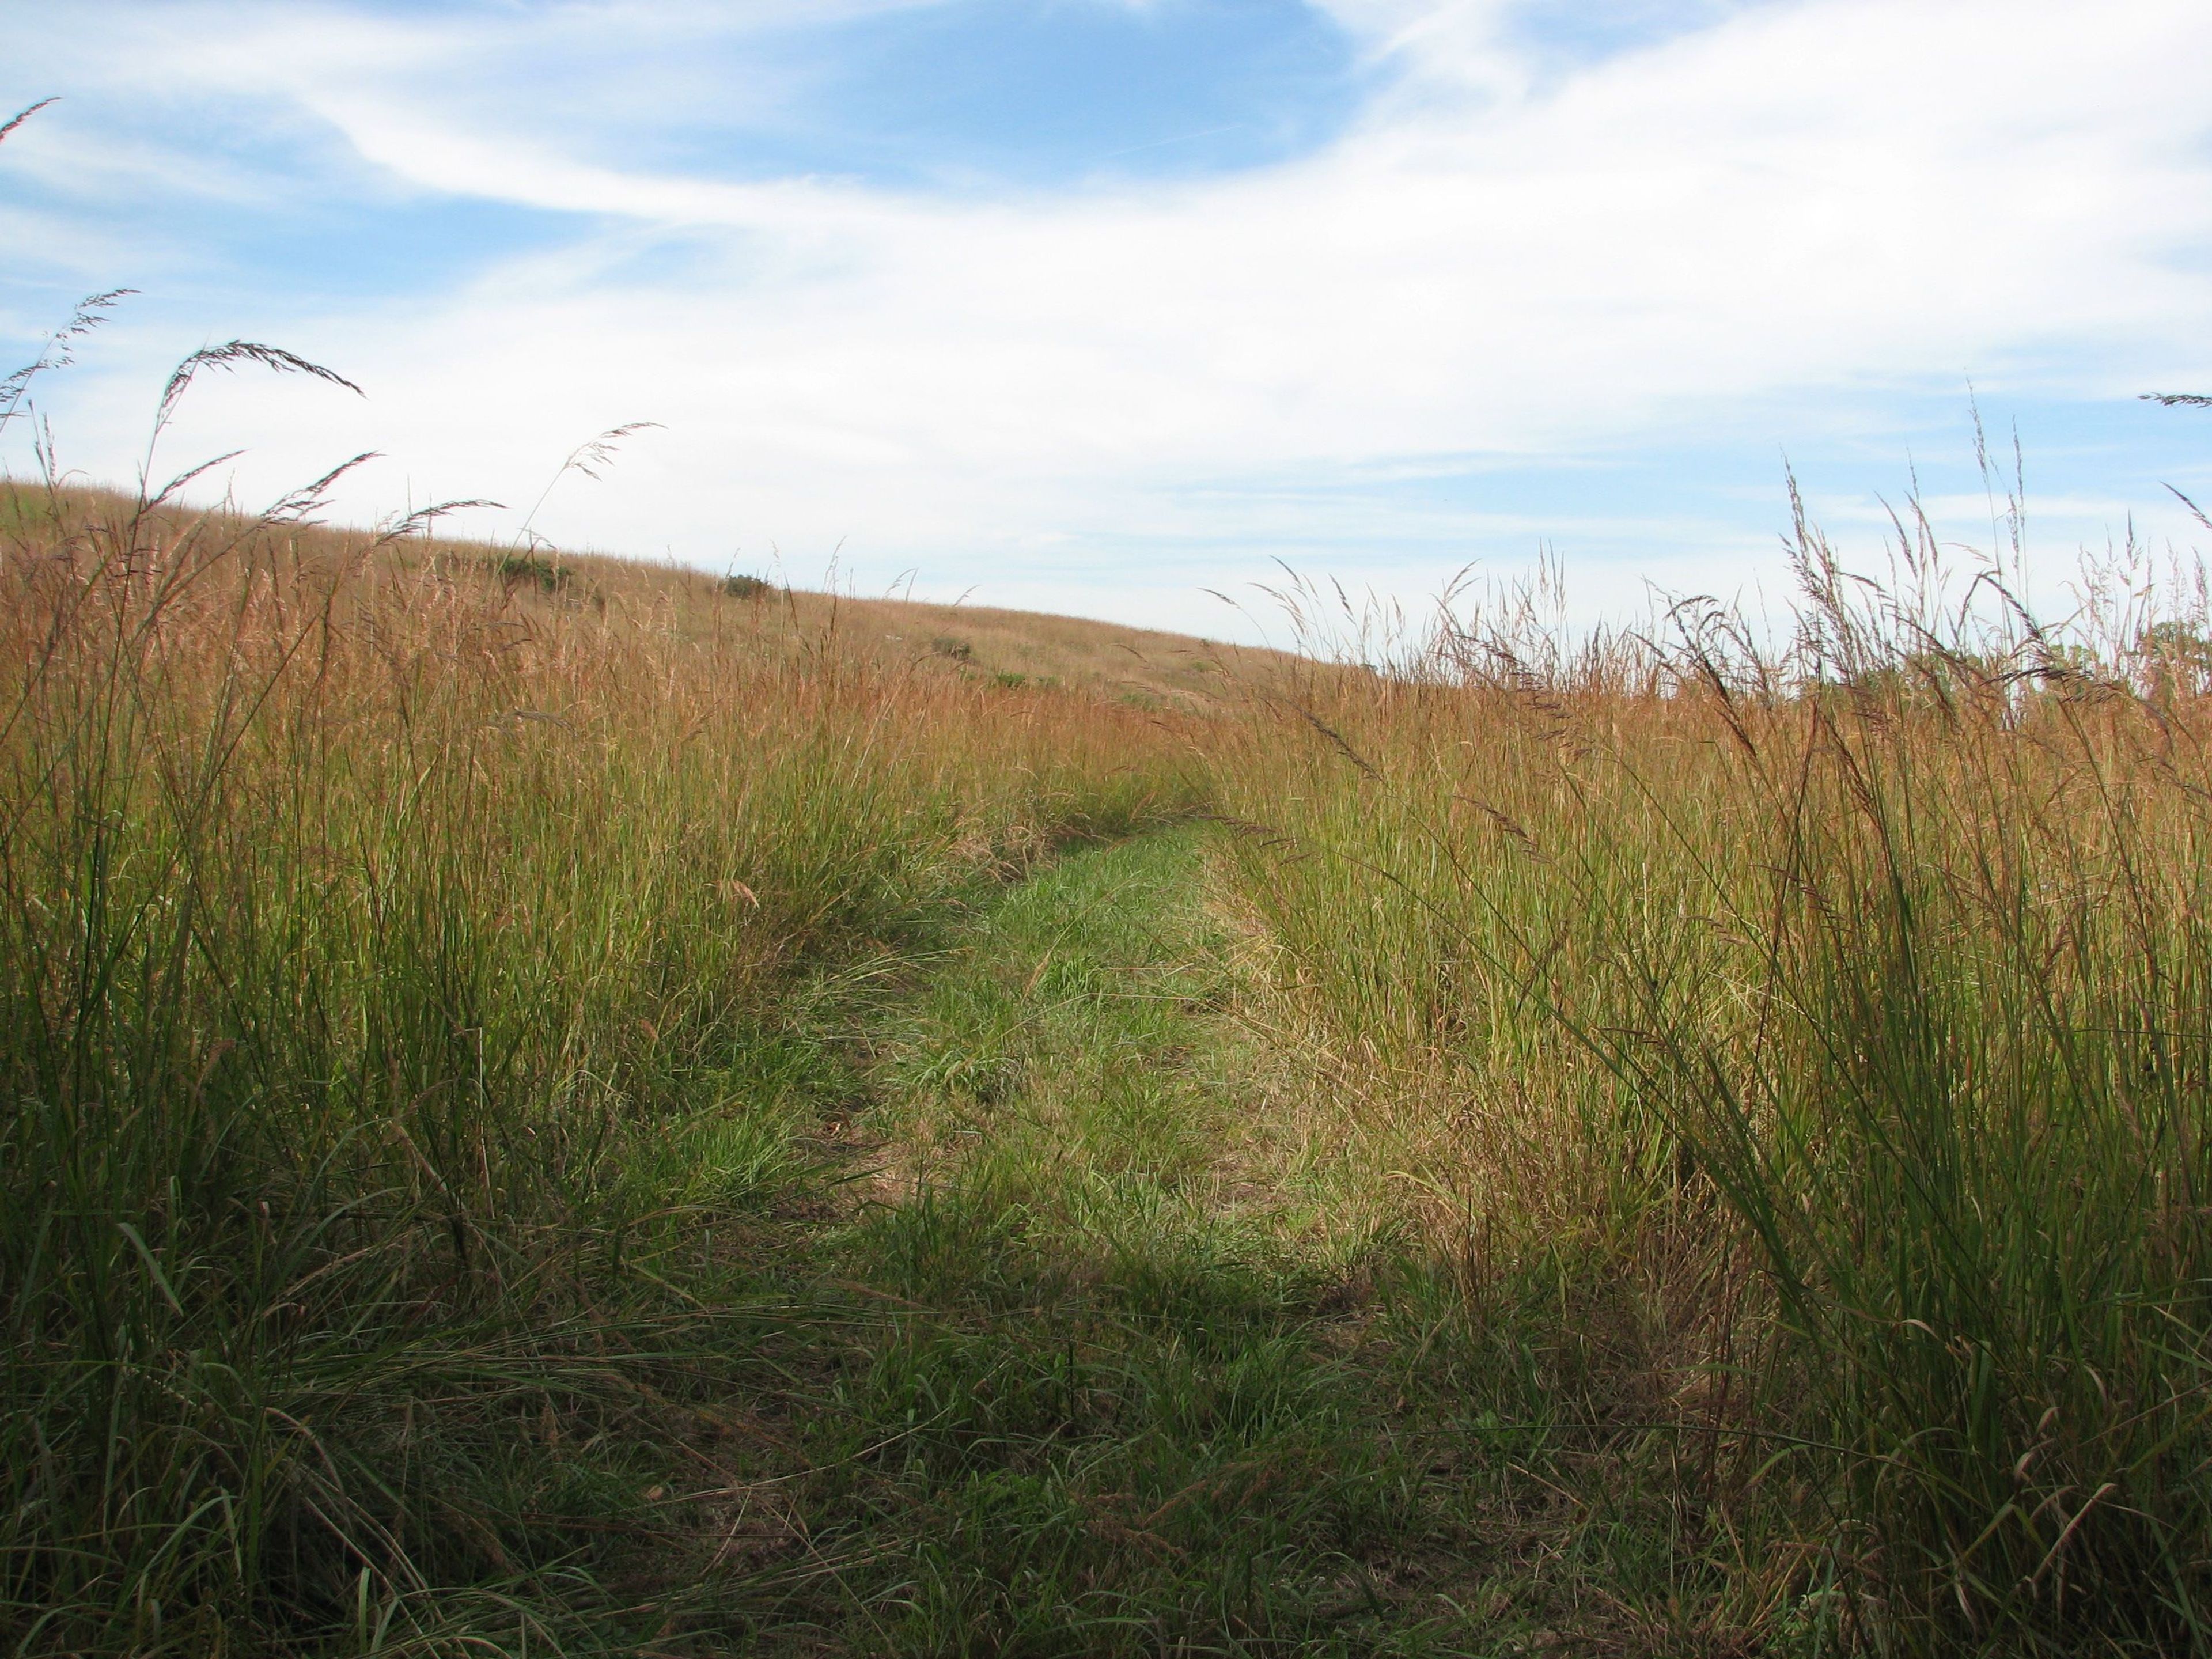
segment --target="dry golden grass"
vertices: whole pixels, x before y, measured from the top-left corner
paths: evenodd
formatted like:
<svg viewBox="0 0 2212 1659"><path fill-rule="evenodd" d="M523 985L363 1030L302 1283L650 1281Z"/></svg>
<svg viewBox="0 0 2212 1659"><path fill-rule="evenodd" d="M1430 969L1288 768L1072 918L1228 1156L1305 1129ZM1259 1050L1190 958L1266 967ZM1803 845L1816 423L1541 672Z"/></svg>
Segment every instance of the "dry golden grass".
<svg viewBox="0 0 2212 1659"><path fill-rule="evenodd" d="M432 534L404 538L378 550L378 566L395 576L429 566L453 578L489 574L521 615L607 612L692 635L755 644L763 654L830 653L842 661L988 684L995 689L1066 689L1138 705L1192 713L1217 713L1300 669L1291 653L1080 617L781 587L755 578L727 579L681 566L544 549L532 550ZM41 489L0 485L0 529L27 510L80 525L129 516L134 502L118 492L78 488L50 502ZM357 558L375 537L363 531L308 524L287 530L288 543L307 559L343 562ZM199 515L185 508L162 507L149 520L156 538L181 536ZM236 514L217 514L217 525L244 521Z"/></svg>
<svg viewBox="0 0 2212 1659"><path fill-rule="evenodd" d="M1720 617L1579 653L1516 623L1382 646L1388 674L1059 618L781 592L623 561L157 509L92 490L0 494L1 1079L15 1107L1 1147L1 1614L33 1649L228 1650L543 1644L531 1620L619 1650L626 1559L581 1545L610 1527L662 1539L669 1468L703 1463L710 1494L789 1482L872 1601L760 1612L769 1579L705 1583L791 1632L903 1607L901 1651L961 1651L981 1617L1003 1651L1033 1617L1060 1651L1153 1651L1201 1616L1217 1648L1263 1628L1287 1651L1345 1617L1315 1564L1358 1556L1453 1576L1454 1611L1365 1582L1373 1652L1495 1633L1522 1597L1571 1613L1592 1651L2202 1651L2212 1443L2212 644L2203 617L2126 613L2101 642L1858 586L1808 543L1801 635L1778 653ZM842 1249L833 1279L891 1325L810 1334L791 1278ZM731 1453L701 1427L750 1387L787 1402L775 1454ZM871 1100L890 1184L844 1164ZM1273 1576L1236 1541L1255 1522L1304 1566ZM872 996L857 1037L821 1012ZM830 1423L820 1466L790 1449ZM1468 1540L1521 1566L1470 1568Z"/></svg>
<svg viewBox="0 0 2212 1659"><path fill-rule="evenodd" d="M581 1416L614 1427L592 1477L628 1497L683 1411L665 1399L734 1364L729 1331L699 1316L732 1265L716 1250L805 1186L805 1117L838 1076L795 999L811 978L892 961L939 921L1073 838L1125 835L1189 811L1185 714L878 658L682 575L164 509L107 494L14 489L0 499L0 1628L47 1650L283 1650L358 1618L420 1651L461 1651L472 1621L514 1619L438 1588L513 1579L515 1560L574 1555L576 1534L537 1522L526 1486L586 1467L556 1461L517 1486L516 1401L534 1400L549 1453ZM575 1602L543 1583L523 1602L521 1643ZM680 1384L665 1373L672 1342L693 1354Z"/></svg>
<svg viewBox="0 0 2212 1659"><path fill-rule="evenodd" d="M1765 651L1735 618L1691 611L1656 641L1603 641L1579 655L1540 631L1441 631L1391 679L1313 681L1301 705L1223 726L1208 750L1220 805L1242 826L1224 860L1262 973L1265 1018L1312 1083L1276 1139L1350 1198L1411 1218L1413 1232L1494 1286L1540 1270L1555 1284L1564 1340L1636 1356L1611 1407L1702 1438L1705 1462L1672 1495L1798 1564L1776 1577L1735 1565L1719 1580L1775 1613L1797 1595L1828 1645L1914 1651L2200 1650L2207 1600L2212 1240L2212 651L2203 612L2164 615L2136 580L2073 629L2042 627L2008 603L1976 610L1942 591L1930 537L1904 548L1902 592L1847 580L1808 531L1798 634ZM1791 1500L1760 1514L1750 1470Z"/></svg>
<svg viewBox="0 0 2212 1659"><path fill-rule="evenodd" d="M1216 712L1242 698L1254 681L1279 673L1287 663L1283 653L1082 618L964 605L954 606L890 599L864 599L800 592L773 601L800 631L817 635L835 630L859 650L884 659L909 661L958 672L1062 686L1195 712Z"/></svg>

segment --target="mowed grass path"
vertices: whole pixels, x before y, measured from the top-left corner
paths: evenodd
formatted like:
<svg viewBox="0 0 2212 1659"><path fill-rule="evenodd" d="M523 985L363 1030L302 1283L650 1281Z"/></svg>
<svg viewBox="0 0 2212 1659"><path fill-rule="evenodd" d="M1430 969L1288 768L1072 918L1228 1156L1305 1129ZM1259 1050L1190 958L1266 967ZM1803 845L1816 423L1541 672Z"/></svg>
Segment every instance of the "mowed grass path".
<svg viewBox="0 0 2212 1659"><path fill-rule="evenodd" d="M854 1296L854 1327L818 1326L804 1354L792 1354L793 1430L810 1468L766 1485L734 1531L757 1541L735 1626L770 1649L962 1655L1522 1653L1560 1645L1544 1621L1569 1613L1592 1566L1621 1589L1620 1566L1583 1559L1607 1534L1563 1512L1545 1433L1501 1427L1499 1387L1550 1419L1562 1405L1544 1359L1480 1335L1443 1276L1376 1239L1330 1239L1252 1179L1239 1151L1249 1116L1264 1111L1232 1021L1223 943L1202 908L1200 837L1183 830L1072 854L976 915L921 978L870 1022L872 1105L853 1121L872 1188L823 1247L830 1283ZM1674 1647L1665 1630L1638 1620L1638 1651Z"/></svg>

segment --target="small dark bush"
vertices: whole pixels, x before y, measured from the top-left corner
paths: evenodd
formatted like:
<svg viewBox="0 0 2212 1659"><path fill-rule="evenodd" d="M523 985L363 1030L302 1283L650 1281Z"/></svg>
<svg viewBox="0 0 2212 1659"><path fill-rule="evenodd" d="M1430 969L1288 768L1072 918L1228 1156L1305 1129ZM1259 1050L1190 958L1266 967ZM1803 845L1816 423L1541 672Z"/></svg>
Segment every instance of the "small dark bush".
<svg viewBox="0 0 2212 1659"><path fill-rule="evenodd" d="M493 573L510 589L531 585L549 594L566 587L570 579L569 572L543 555L533 553L504 553L489 561Z"/></svg>

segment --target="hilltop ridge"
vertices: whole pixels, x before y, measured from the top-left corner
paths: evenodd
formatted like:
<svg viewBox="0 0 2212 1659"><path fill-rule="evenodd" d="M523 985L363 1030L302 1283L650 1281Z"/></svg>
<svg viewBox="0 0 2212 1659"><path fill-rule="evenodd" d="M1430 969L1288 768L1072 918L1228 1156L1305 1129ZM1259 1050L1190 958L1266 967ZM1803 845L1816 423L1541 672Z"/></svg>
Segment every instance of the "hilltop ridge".
<svg viewBox="0 0 2212 1659"><path fill-rule="evenodd" d="M1262 677L1272 677L1304 661L1292 653L1068 615L789 587L752 575L723 575L672 562L436 535L413 535L381 541L378 532L355 526L310 524L287 527L295 550L309 559L376 558L395 574L487 574L500 579L523 609L663 611L681 631L748 629L770 650L818 649L833 641L847 654L1013 686L1061 687L1197 712L1212 711ZM125 521L137 505L129 494L100 487L73 485L57 497L64 520L82 527ZM33 523L46 535L53 507L42 487L0 483L0 537L19 538ZM148 516L155 540L174 542L202 512L166 506ZM216 519L247 516L209 508Z"/></svg>

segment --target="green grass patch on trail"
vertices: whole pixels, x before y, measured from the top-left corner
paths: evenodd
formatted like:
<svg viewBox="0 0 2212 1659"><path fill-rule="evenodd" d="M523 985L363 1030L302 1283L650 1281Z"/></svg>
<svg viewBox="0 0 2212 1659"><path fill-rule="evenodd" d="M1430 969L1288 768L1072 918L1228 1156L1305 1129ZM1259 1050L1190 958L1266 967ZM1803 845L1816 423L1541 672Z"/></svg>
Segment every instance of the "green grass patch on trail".
<svg viewBox="0 0 2212 1659"><path fill-rule="evenodd" d="M1220 956L1198 904L1199 846L1182 834L1073 854L981 913L880 1035L868 1135L881 1144L881 1191L830 1249L842 1272L890 1314L847 1348L809 1425L808 1553L853 1563L827 1574L799 1569L766 1623L839 1638L856 1649L934 1654L1437 1650L1423 1636L1447 1607L1399 1607L1377 1572L1455 1545L1455 1528L1374 1407L1372 1382L1331 1327L1331 1300L1355 1264L1327 1258L1215 1203L1212 1163L1236 1112Z"/></svg>
<svg viewBox="0 0 2212 1659"><path fill-rule="evenodd" d="M1186 832L1073 854L976 915L929 969L872 1023L872 1106L854 1126L872 1152L874 1192L820 1242L822 1271L848 1314L794 1324L777 1346L793 1456L738 1492L730 1534L748 1567L716 1615L721 1636L777 1650L944 1655L1518 1653L1558 1645L1546 1628L1590 1576L1613 1573L1602 1527L1562 1553L1553 1448L1499 1415L1558 1414L1556 1360L1481 1330L1449 1279L1373 1239L1325 1244L1290 1211L1232 1202L1219 1164L1246 1110L1222 951L1200 905L1202 846Z"/></svg>

